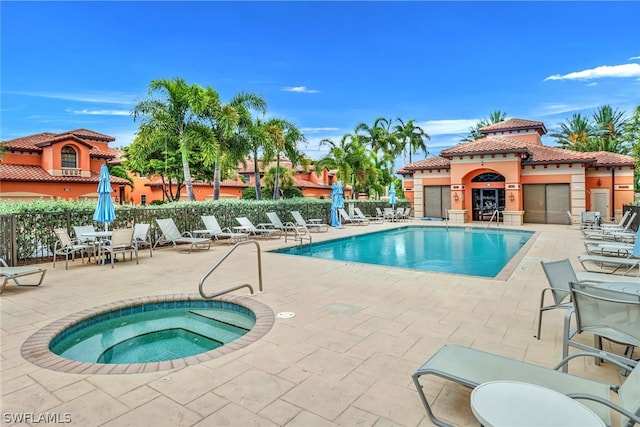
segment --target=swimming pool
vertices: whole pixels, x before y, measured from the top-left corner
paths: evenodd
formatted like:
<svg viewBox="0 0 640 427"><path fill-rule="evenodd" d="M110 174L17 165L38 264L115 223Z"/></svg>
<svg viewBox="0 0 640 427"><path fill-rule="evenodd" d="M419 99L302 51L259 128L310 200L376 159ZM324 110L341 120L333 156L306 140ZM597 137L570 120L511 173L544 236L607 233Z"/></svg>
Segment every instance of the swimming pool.
<svg viewBox="0 0 640 427"><path fill-rule="evenodd" d="M512 258L529 240L534 233L529 231L488 229L461 227L406 226L397 229L377 232L319 243L288 248L274 251L278 253L406 268L487 277L496 277Z"/></svg>

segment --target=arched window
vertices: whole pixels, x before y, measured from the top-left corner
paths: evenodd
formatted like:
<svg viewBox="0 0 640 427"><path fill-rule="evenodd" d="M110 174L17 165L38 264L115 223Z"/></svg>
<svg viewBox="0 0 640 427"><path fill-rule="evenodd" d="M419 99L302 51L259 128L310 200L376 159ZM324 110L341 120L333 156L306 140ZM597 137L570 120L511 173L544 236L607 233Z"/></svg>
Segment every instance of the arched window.
<svg viewBox="0 0 640 427"><path fill-rule="evenodd" d="M504 182L506 178L502 175L494 173L488 172L489 173L484 173L479 175L475 177L470 181L474 182Z"/></svg>
<svg viewBox="0 0 640 427"><path fill-rule="evenodd" d="M67 145L62 148L61 153L62 168L77 168L77 155L76 150L72 147Z"/></svg>

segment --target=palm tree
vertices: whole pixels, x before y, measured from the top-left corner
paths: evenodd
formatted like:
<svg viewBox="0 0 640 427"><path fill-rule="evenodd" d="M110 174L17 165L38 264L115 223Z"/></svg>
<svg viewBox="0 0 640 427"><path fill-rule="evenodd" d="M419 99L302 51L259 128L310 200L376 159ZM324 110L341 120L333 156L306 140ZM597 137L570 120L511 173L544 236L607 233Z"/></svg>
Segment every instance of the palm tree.
<svg viewBox="0 0 640 427"><path fill-rule="evenodd" d="M404 123L403 119L397 118L399 124L395 126L395 133L400 143L400 147L404 155L408 148L409 163L412 163L412 152L421 151L426 156L428 152L425 140L430 140L430 136L419 126L415 125L415 121L412 119Z"/></svg>
<svg viewBox="0 0 640 427"><path fill-rule="evenodd" d="M284 153L291 162L293 166L296 166L299 160L303 158L303 154L298 148L298 143L307 141L301 131L292 123L286 120L274 118L265 123L265 127L268 137L266 142L263 147L265 164L269 162L275 156L276 162L273 192L273 200L279 199L279 184L280 156Z"/></svg>
<svg viewBox="0 0 640 427"><path fill-rule="evenodd" d="M591 140L597 135L597 131L591 124L586 116L576 113L564 123L559 123L559 129L550 134L550 136L556 138L557 144L564 148L570 149L576 151L590 151L588 148Z"/></svg>
<svg viewBox="0 0 640 427"><path fill-rule="evenodd" d="M218 94L213 88L207 88L207 105L203 115L209 122L215 136L215 142L220 146L215 160L213 190L213 200L219 200L221 177L221 168L223 163L229 168L234 168L244 160L247 150L242 144L234 145L239 140L231 137L242 121L250 120L250 110L254 110L262 112L266 111L266 103L262 97L249 92L242 92L234 96L228 104L222 104Z"/></svg>
<svg viewBox="0 0 640 427"><path fill-rule="evenodd" d="M480 129L486 126L499 123L505 120L508 114L499 110L495 110L490 114L488 118L483 119L478 122L475 127L469 128L469 134L463 138L462 138L461 142L471 142L485 137L486 135L480 132Z"/></svg>
<svg viewBox="0 0 640 427"><path fill-rule="evenodd" d="M622 154L628 154L630 150L629 146L625 142L625 129L629 121L625 116L624 112L617 110L613 110L608 104L600 107L592 116L593 126L597 129L597 133L590 147L590 151L607 151Z"/></svg>
<svg viewBox="0 0 640 427"><path fill-rule="evenodd" d="M189 162L189 156L192 150L197 147L205 164L213 163L215 159L218 148L217 144L210 142L215 140L212 130L200 121L199 116L206 109L208 97L205 90L197 85L188 85L183 78L176 78L172 80L168 79L153 80L149 86L149 99L142 101L135 106L133 114L135 120L140 116L144 116L143 124L154 128L159 132L169 137L174 137L178 140L183 168L184 180L189 201L195 201L195 196Z"/></svg>

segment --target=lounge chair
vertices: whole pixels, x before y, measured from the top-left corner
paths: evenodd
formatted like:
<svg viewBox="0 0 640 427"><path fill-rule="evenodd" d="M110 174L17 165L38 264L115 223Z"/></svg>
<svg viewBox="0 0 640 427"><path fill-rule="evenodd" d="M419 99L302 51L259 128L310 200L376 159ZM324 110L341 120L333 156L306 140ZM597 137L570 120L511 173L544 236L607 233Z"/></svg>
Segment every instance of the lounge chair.
<svg viewBox="0 0 640 427"><path fill-rule="evenodd" d="M280 238L282 234L282 231L277 229L262 227L257 227L246 217L237 217L236 220L240 225L243 231L247 232L251 236L267 238Z"/></svg>
<svg viewBox="0 0 640 427"><path fill-rule="evenodd" d="M68 269L68 261L70 256L74 262L76 254L80 254L82 263L84 264L84 255L88 255L90 261L91 256L95 254L95 245L92 243L81 243L77 240L71 239L66 229L61 228L59 229L54 229L54 233L58 240L54 243L53 268L55 268L57 256L60 255L65 257L65 269Z"/></svg>
<svg viewBox="0 0 640 427"><path fill-rule="evenodd" d="M9 267L4 259L0 258L0 280L2 280L0 284L0 295L3 292L5 287L10 280L13 280L17 286L37 286L41 285L48 269L36 267ZM38 281L35 283L24 283L18 278L22 277L29 276L32 275L39 275Z"/></svg>
<svg viewBox="0 0 640 427"><path fill-rule="evenodd" d="M382 219L382 222L384 219L384 214L381 208L377 207L375 208L376 212L376 217Z"/></svg>
<svg viewBox="0 0 640 427"><path fill-rule="evenodd" d="M262 225L266 227L270 227L275 229L280 230L285 233L291 232L295 233L300 227L292 222L288 222L284 223L282 221L276 212L267 212L266 214L269 219L270 223L266 223L260 224L258 226Z"/></svg>
<svg viewBox="0 0 640 427"><path fill-rule="evenodd" d="M338 211L340 215L341 219L341 222L344 224L367 225L370 223L370 220L365 217L365 218L354 217L354 218L350 217L346 211L344 209L340 208Z"/></svg>
<svg viewBox="0 0 640 427"><path fill-rule="evenodd" d="M113 230L111 238L102 241L100 248L100 253L108 253L110 256L111 267L114 268L114 263L118 254L123 254L123 261L125 261L127 252L130 254L130 260L132 260L135 253L136 264L139 264L138 251L138 247L134 240L134 228L130 229L119 229Z"/></svg>
<svg viewBox="0 0 640 427"><path fill-rule="evenodd" d="M579 357L600 355L596 353L576 353L563 359L553 368L549 368L495 354L458 345L445 345L414 372L412 378L421 400L431 421L439 426L452 426L434 414L420 381L422 377L432 375L449 380L473 389L480 384L492 381L516 381L534 384L551 389L576 399L590 409L609 426L611 425L610 408L620 414L621 426L625 426L627 418L631 420L629 424L640 423L640 367L636 366L621 386L611 385L559 371L558 369L566 367L569 361ZM601 356L624 369L629 367L605 354ZM610 400L611 391L617 392L620 404Z"/></svg>
<svg viewBox="0 0 640 427"><path fill-rule="evenodd" d="M291 215L292 215L297 225L306 227L308 230L318 232L325 232L329 230L329 225L327 224L316 221L306 221L302 216L299 211L291 211Z"/></svg>
<svg viewBox="0 0 640 427"><path fill-rule="evenodd" d="M625 275L635 267L639 267L639 271L637 275L640 276L640 227L636 235L635 242L631 253L625 258L616 256L594 255L582 255L578 256L578 259L586 271L590 271L588 267L593 263L600 264L600 267L608 266L614 269L609 272L613 273L622 268L626 268L624 273Z"/></svg>
<svg viewBox="0 0 640 427"><path fill-rule="evenodd" d="M225 239L229 240L229 244L248 239L248 233L234 232L229 228L222 229L218 222L216 217L212 215L207 216L203 215L201 219L204 224L205 228L204 230L194 230L194 233L199 234L204 234L216 240Z"/></svg>
<svg viewBox="0 0 640 427"><path fill-rule="evenodd" d="M136 223L134 226L134 230L133 241L136 246L138 250L148 246L150 251L150 257L154 256L153 255L153 244L151 239L150 230L150 224L142 223Z"/></svg>
<svg viewBox="0 0 640 427"><path fill-rule="evenodd" d="M608 226L604 225L596 229L583 230L583 234L588 238L594 239L615 240L621 240L629 234L629 230L631 225L635 219L638 213L634 212L631 215L623 225L617 226L612 225Z"/></svg>
<svg viewBox="0 0 640 427"><path fill-rule="evenodd" d="M600 228L603 229L622 229L626 226L626 222L631 212L630 210L627 210L618 222L606 223L604 223L600 224Z"/></svg>
<svg viewBox="0 0 640 427"><path fill-rule="evenodd" d="M394 221L396 220L395 216L395 212L393 208L384 208L384 212L383 215L385 220Z"/></svg>
<svg viewBox="0 0 640 427"><path fill-rule="evenodd" d="M384 222L382 217L377 217L367 216L362 212L360 208L356 207L354 209L355 216L356 214L356 219L366 220L370 222L380 223Z"/></svg>
<svg viewBox="0 0 640 427"><path fill-rule="evenodd" d="M580 226L582 230L595 229L599 227L600 221L600 212L596 211L584 211L581 215L581 219Z"/></svg>
<svg viewBox="0 0 640 427"><path fill-rule="evenodd" d="M202 250L210 250L211 239L207 238L199 238L195 237L189 232L185 232L181 233L178 229L172 218L168 218L164 219L155 219L163 235L155 242L154 249L158 244L171 243L179 253L191 253L194 248ZM180 250L179 245L184 244L189 245L189 250Z"/></svg>
<svg viewBox="0 0 640 427"><path fill-rule="evenodd" d="M570 346L582 351L593 352L597 353L596 364L600 361L602 355L607 355L611 358L632 368L637 366L639 362L632 358L634 347L640 346L640 299L637 294L628 293L582 283L571 282L569 286L574 308L565 314L563 333L563 357L568 357ZM623 357L602 349L602 337L628 347ZM587 332L594 335L595 345L591 346L585 344L583 340L573 340L577 335ZM576 327L571 329L571 318L575 318ZM636 402L640 406L640 397ZM562 368L566 373L567 366ZM640 394L640 387L636 390Z"/></svg>

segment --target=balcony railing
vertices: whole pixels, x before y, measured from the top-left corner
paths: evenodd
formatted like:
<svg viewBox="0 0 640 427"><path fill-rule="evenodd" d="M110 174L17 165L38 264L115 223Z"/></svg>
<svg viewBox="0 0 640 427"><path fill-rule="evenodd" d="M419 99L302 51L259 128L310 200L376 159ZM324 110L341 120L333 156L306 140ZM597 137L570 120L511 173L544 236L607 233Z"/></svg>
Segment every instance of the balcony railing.
<svg viewBox="0 0 640 427"><path fill-rule="evenodd" d="M77 168L62 168L62 176L81 176L81 169Z"/></svg>

